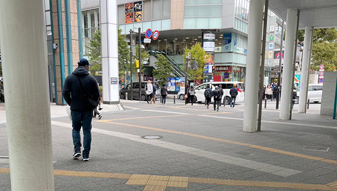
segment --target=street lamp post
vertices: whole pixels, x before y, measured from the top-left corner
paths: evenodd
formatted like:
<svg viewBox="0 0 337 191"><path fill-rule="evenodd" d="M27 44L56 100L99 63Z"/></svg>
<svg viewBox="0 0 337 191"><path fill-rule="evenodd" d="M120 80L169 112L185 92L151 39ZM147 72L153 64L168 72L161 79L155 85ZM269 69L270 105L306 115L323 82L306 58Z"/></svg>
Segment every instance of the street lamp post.
<svg viewBox="0 0 337 191"><path fill-rule="evenodd" d="M141 86L142 88L141 83L141 69L142 71L141 64L141 29L139 26L138 30L138 34L139 42L138 46L139 60L139 101L141 101Z"/></svg>
<svg viewBox="0 0 337 191"><path fill-rule="evenodd" d="M133 32L131 28L130 31L130 74L131 72L130 76L131 92L131 100L133 100L133 85L132 74L133 76L132 72L133 74L132 69L132 55L133 57L132 53L133 55L132 48L132 34Z"/></svg>

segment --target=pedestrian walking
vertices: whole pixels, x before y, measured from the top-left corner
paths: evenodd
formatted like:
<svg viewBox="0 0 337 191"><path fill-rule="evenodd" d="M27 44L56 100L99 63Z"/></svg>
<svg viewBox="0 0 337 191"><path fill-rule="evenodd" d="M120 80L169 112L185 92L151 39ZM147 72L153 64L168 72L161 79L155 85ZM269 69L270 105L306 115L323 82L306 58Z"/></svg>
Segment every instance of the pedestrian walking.
<svg viewBox="0 0 337 191"><path fill-rule="evenodd" d="M188 84L187 84L186 88L185 97L185 106L188 102L190 97L189 94L189 90L190 88Z"/></svg>
<svg viewBox="0 0 337 191"><path fill-rule="evenodd" d="M268 85L266 89L265 95L266 94L267 95L267 99L270 99L272 102L272 97L273 93L272 89L270 85Z"/></svg>
<svg viewBox="0 0 337 191"><path fill-rule="evenodd" d="M152 99L153 87L150 80L148 80L146 87L146 100L149 105L150 102L150 105L152 101L151 101Z"/></svg>
<svg viewBox="0 0 337 191"><path fill-rule="evenodd" d="M219 89L219 90L221 94L220 99L219 106L221 106L221 101L224 94L223 90L220 84Z"/></svg>
<svg viewBox="0 0 337 191"><path fill-rule="evenodd" d="M231 99L230 102L230 107L234 107L233 108L235 107L236 98L238 94L238 91L236 87L236 84L234 84L232 88L230 90Z"/></svg>
<svg viewBox="0 0 337 191"><path fill-rule="evenodd" d="M209 85L207 85L207 87L204 93L204 94L206 101L206 106L208 110L209 108L209 106L211 102L211 98L213 97L213 93Z"/></svg>
<svg viewBox="0 0 337 191"><path fill-rule="evenodd" d="M190 100L192 107L193 105L193 103L195 99L195 90L193 86L192 85L189 89L188 94L189 92L189 100Z"/></svg>
<svg viewBox="0 0 337 191"><path fill-rule="evenodd" d="M91 146L91 133L92 125L93 109L95 108L94 103L97 104L100 96L100 92L95 78L88 73L90 64L87 59L81 58L78 63L78 68L76 68L72 74L68 75L65 81L62 93L66 102L70 106L72 122L72 134L74 149L73 159L77 160L81 155L81 140L80 131L83 126L83 148L84 148L82 153L83 157L83 161L89 161L89 157Z"/></svg>
<svg viewBox="0 0 337 191"><path fill-rule="evenodd" d="M216 86L214 91L213 89L214 103L214 111L217 110L217 113L219 111L219 107L221 102L221 92L218 86Z"/></svg>
<svg viewBox="0 0 337 191"><path fill-rule="evenodd" d="M156 88L157 90L156 85L154 81L153 83L152 87L153 85L153 89L151 103L153 102L153 104L155 104L156 98Z"/></svg>
<svg viewBox="0 0 337 191"><path fill-rule="evenodd" d="M163 85L161 89L161 94L162 98L161 102L162 100L162 104L166 104L167 90L166 85Z"/></svg>

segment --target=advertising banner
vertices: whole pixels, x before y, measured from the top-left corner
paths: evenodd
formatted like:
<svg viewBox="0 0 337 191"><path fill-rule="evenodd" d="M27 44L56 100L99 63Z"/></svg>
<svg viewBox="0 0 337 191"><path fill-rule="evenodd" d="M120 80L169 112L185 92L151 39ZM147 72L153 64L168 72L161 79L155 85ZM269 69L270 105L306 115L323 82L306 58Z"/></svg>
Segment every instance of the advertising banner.
<svg viewBox="0 0 337 191"><path fill-rule="evenodd" d="M133 3L129 3L125 4L125 24L128 24L133 23L133 11L134 13L133 9L134 11Z"/></svg>
<svg viewBox="0 0 337 191"><path fill-rule="evenodd" d="M215 34L211 33L206 33L205 35L204 33L203 44L203 49L207 52L214 52L215 48Z"/></svg>
<svg viewBox="0 0 337 191"><path fill-rule="evenodd" d="M280 51L274 51L274 59L279 59L281 55ZM282 59L284 59L284 51L282 51Z"/></svg>
<svg viewBox="0 0 337 191"><path fill-rule="evenodd" d="M231 52L232 50L232 33L224 33L223 36L223 46L222 51L225 52Z"/></svg>
<svg viewBox="0 0 337 191"><path fill-rule="evenodd" d="M204 69L205 69L204 73L209 74L210 74L214 71L212 71L212 67L214 64L214 53L212 53L208 56L207 60L207 64L206 62L205 65Z"/></svg>
<svg viewBox="0 0 337 191"><path fill-rule="evenodd" d="M139 2L134 2L134 22L142 22L142 8L143 6L142 1L137 1Z"/></svg>

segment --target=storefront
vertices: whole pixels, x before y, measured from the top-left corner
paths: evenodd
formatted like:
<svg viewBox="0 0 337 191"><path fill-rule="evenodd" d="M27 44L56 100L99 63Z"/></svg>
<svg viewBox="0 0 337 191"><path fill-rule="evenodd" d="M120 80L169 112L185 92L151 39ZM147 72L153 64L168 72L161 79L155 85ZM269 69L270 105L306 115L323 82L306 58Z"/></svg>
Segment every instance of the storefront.
<svg viewBox="0 0 337 191"><path fill-rule="evenodd" d="M244 82L245 72L245 67L237 66L216 66L215 69L214 77L214 81L235 81Z"/></svg>

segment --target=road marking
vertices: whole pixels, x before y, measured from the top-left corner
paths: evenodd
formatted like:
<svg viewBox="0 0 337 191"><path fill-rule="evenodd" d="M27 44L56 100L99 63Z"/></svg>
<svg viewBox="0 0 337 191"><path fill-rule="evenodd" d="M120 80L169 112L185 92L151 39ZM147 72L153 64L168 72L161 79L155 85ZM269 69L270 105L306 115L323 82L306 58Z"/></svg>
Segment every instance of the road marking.
<svg viewBox="0 0 337 191"><path fill-rule="evenodd" d="M310 127L328 128L331 129L337 129L337 126L331 126L315 125L310 124L296 123L283 122L277 121L272 121L262 120L261 122L265 123L269 123L285 125L303 126ZM226 117L218 116L203 115L199 115L199 116L206 117L216 118L225 119L238 120L243 121L243 119L241 118Z"/></svg>
<svg viewBox="0 0 337 191"><path fill-rule="evenodd" d="M183 135L200 138L203 139L216 141L226 143L243 146L257 149L276 153L292 156L306 159L311 160L319 161L333 164L337 164L337 161L323 158L319 157L315 157L307 155L300 154L292 152L285 151L277 149L255 145L244 143L233 141L222 139L210 137L189 133L182 132L170 130L160 129L135 125L121 123L113 122L106 122L106 123L119 125L146 129L171 133Z"/></svg>
<svg viewBox="0 0 337 191"><path fill-rule="evenodd" d="M167 111L153 110L143 110L141 111L152 112L167 113L176 114L185 115L190 113L173 112L169 111Z"/></svg>
<svg viewBox="0 0 337 191"><path fill-rule="evenodd" d="M99 129L92 129L92 132L103 134L129 140L146 144L154 146L168 149L188 154L194 155L200 157L206 158L220 162L234 165L251 169L284 177L286 177L300 173L301 171L294 170L272 165L267 164L265 163L257 162L227 155L211 152L196 148L186 146L164 141L158 140L149 140L141 139L140 136L124 133ZM71 128L69 124L61 122L52 121L52 124L64 127ZM107 123L115 124L111 122Z"/></svg>
<svg viewBox="0 0 337 191"><path fill-rule="evenodd" d="M219 179L207 178L187 177L165 176L135 174L105 173L107 172L90 172L74 171L58 170L54 170L54 175L59 176L77 177L88 178L88 177L93 178L118 179L129 180L125 183L128 185L140 185L145 186L144 190L161 190L165 191L167 187L173 187L188 188L189 183L206 184L228 186L260 187L269 188L298 189L313 190L335 190L336 186L336 182L333 182L326 185L320 184L308 184L298 183L278 182L256 181L237 180ZM10 174L10 169L6 168L0 168L0 173L5 174Z"/></svg>

